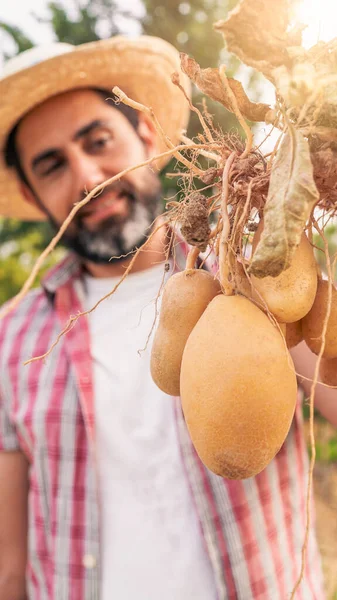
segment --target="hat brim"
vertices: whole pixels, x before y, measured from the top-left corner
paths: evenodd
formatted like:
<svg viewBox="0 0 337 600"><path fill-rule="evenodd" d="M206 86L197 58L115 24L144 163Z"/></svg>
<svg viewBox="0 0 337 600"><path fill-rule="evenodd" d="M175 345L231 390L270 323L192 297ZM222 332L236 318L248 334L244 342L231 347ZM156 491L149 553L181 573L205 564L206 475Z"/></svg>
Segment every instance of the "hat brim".
<svg viewBox="0 0 337 600"><path fill-rule="evenodd" d="M0 80L0 147L3 149L10 131L21 118L35 107L51 97L73 89L95 87L110 90L116 85L129 95L132 99L152 108L162 128L173 143L178 143L181 132L187 127L189 116L189 106L181 91L172 83L171 76L173 72L178 71L181 77L181 83L190 95L190 84L188 78L181 72L179 54L173 46L160 38L145 36L134 39L117 36L110 39L90 43L75 47L73 51L46 60ZM44 215L25 201L20 191L18 179L13 169L7 168L1 151L0 166L0 215L25 220L45 220ZM158 138L158 153L167 150L165 143ZM157 167L163 168L168 159L162 161Z"/></svg>

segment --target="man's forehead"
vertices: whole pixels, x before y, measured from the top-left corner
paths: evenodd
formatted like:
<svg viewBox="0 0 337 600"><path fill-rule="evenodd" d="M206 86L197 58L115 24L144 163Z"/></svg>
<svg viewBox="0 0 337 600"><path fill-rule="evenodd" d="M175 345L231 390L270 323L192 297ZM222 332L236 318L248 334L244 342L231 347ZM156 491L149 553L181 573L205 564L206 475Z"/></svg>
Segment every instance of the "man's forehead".
<svg viewBox="0 0 337 600"><path fill-rule="evenodd" d="M97 109L114 108L105 102L103 96L97 93L96 91L89 88L85 88L67 91L50 97L43 102L36 106L22 118L22 123L29 119L41 119L49 116L54 117L60 114L71 112L76 109L78 115L90 114Z"/></svg>
<svg viewBox="0 0 337 600"><path fill-rule="evenodd" d="M51 144L61 144L73 138L77 131L85 127L94 121L100 121L108 117L114 121L124 118L117 109L105 102L103 96L91 89L84 88L65 92L52 97L35 107L21 120L17 134L17 141L19 149L28 142L43 147Z"/></svg>

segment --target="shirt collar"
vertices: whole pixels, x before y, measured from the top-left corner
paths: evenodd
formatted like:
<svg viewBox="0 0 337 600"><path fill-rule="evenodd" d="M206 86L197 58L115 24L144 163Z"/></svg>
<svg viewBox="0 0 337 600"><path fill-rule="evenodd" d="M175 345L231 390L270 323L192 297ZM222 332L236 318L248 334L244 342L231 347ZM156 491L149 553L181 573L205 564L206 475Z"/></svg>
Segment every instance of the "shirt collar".
<svg viewBox="0 0 337 600"><path fill-rule="evenodd" d="M80 276L82 268L80 259L73 253L69 253L63 260L50 270L48 272L42 280L41 284L47 295L53 297L58 289L72 280Z"/></svg>

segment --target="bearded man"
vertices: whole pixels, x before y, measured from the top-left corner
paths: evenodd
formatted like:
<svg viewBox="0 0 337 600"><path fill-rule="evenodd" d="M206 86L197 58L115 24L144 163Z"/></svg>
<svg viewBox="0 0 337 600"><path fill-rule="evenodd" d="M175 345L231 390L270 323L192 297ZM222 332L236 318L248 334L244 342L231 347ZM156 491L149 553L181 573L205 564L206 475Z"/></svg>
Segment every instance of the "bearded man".
<svg viewBox="0 0 337 600"><path fill-rule="evenodd" d="M149 362L151 343L146 342L156 314L155 300L162 282L170 231L164 227L154 230L154 223L162 209L160 181L154 163L129 172L79 210L62 239L70 250L65 259L44 278L40 289L31 291L0 324L0 600L192 600L239 599L284 600L290 593L299 574L305 529L305 504L308 464L299 406L285 444L270 465L256 477L243 481L227 481L206 470L195 452L186 429L179 398L168 398L151 381ZM93 188L127 168L149 160L164 149L150 121L132 109L107 100L116 84L135 100L152 107L166 133L175 144L188 121L188 107L185 98L171 80L172 73L179 70L179 54L163 40L144 36L134 40L119 37L74 48L64 43L30 50L7 63L0 85L1 108L0 141L3 151L0 169L0 214L25 219L47 218L56 231L74 206ZM46 360L23 365L28 358L45 354L72 315L92 307L118 283L136 248L142 246L152 232L152 238L115 294L99 305L88 317L82 318L60 340ZM316 600L324 598L316 537L311 527L306 568L299 598ZM336 392L319 388L315 404L330 421L337 425ZM302 347L293 354L297 370L311 378L315 359ZM186 247L178 243L165 276L184 266Z"/></svg>

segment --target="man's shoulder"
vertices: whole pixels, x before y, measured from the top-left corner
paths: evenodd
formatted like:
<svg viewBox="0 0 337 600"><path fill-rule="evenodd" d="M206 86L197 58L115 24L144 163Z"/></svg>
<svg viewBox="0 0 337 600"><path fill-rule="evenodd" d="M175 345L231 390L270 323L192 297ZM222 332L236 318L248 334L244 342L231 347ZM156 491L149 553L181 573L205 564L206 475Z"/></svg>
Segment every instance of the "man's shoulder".
<svg viewBox="0 0 337 600"><path fill-rule="evenodd" d="M52 306L42 288L35 288L28 292L17 305L11 308L11 300L1 307L0 312L1 317L0 322L0 366L1 378L3 385L9 374L9 364L21 364L27 358L31 356L34 345L39 338L44 324L52 319Z"/></svg>
<svg viewBox="0 0 337 600"><path fill-rule="evenodd" d="M41 285L28 291L18 303L12 298L0 307L0 343L4 334L8 329L19 328L21 324L25 325L29 321L34 320L35 325L40 317L54 315L53 298L58 289L62 287L65 283L74 281L79 271L79 264L72 254L67 254L62 260L55 265L46 273L41 281Z"/></svg>
<svg viewBox="0 0 337 600"><path fill-rule="evenodd" d="M52 307L47 298L45 291L42 287L31 289L17 304L13 304L15 301L15 297L6 302L0 309L0 345L6 336L14 336L14 333L18 333L24 325L28 328L32 326L32 319L33 315L44 314L48 311L52 312Z"/></svg>

